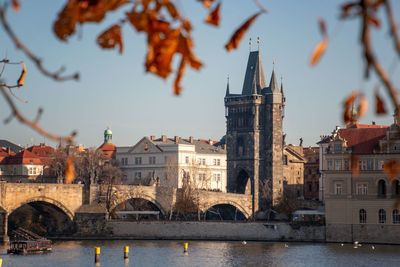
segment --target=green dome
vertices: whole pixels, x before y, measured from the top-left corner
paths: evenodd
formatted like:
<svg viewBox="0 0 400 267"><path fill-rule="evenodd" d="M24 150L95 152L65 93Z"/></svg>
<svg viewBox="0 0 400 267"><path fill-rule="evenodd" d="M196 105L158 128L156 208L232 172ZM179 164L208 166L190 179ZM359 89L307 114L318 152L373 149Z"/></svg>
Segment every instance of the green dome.
<svg viewBox="0 0 400 267"><path fill-rule="evenodd" d="M107 128L104 132L104 143L112 143L112 132L108 126Z"/></svg>
<svg viewBox="0 0 400 267"><path fill-rule="evenodd" d="M104 135L112 135L112 130L111 132L110 128L108 128L104 131Z"/></svg>

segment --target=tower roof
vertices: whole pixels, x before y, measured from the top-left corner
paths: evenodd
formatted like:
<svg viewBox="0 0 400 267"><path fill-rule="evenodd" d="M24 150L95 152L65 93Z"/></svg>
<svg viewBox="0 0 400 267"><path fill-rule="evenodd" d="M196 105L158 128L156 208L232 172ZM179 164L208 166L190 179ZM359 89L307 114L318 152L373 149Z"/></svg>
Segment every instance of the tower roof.
<svg viewBox="0 0 400 267"><path fill-rule="evenodd" d="M259 51L252 51L249 55L247 67L244 82L243 84L242 95L244 95L261 94L262 89L266 88L266 83L262 65Z"/></svg>
<svg viewBox="0 0 400 267"><path fill-rule="evenodd" d="M274 68L271 75L271 78L269 86L269 92L272 93L279 93L279 89L278 84L276 78Z"/></svg>

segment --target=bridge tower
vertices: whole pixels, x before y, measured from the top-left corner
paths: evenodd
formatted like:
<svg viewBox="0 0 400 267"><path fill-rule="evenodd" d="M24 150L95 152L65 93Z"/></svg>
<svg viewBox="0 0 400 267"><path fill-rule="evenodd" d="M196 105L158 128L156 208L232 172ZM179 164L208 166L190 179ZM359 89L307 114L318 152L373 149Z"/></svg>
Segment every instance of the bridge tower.
<svg viewBox="0 0 400 267"><path fill-rule="evenodd" d="M283 190L283 140L282 125L285 102L282 86L280 91L273 68L268 87L266 83L259 51L250 51L241 95L230 93L228 80L225 99L225 112L227 127L226 137L227 151L227 180L228 192L252 194L253 213L265 209L272 204L276 204L279 196Z"/></svg>

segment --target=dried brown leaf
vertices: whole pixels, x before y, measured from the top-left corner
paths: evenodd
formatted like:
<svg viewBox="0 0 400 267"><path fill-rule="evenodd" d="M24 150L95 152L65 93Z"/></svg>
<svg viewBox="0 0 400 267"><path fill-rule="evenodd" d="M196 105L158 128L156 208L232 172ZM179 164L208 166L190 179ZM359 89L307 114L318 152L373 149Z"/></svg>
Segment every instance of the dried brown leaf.
<svg viewBox="0 0 400 267"><path fill-rule="evenodd" d="M179 67L178 72L177 70L177 75L174 82L174 94L179 96L182 89L182 87L180 85L181 80L183 76L186 64L185 58L182 57Z"/></svg>
<svg viewBox="0 0 400 267"><path fill-rule="evenodd" d="M387 112L384 101L383 100L380 96L378 90L376 90L375 93L376 106L375 113L379 115L386 114Z"/></svg>
<svg viewBox="0 0 400 267"><path fill-rule="evenodd" d="M400 173L400 165L399 161L395 160L388 160L390 161L385 161L384 166L384 167L383 171L388 174L390 178L392 181L395 180L396 176Z"/></svg>
<svg viewBox="0 0 400 267"><path fill-rule="evenodd" d="M197 0L202 2L204 7L208 9L210 8L212 3L214 0Z"/></svg>
<svg viewBox="0 0 400 267"><path fill-rule="evenodd" d="M358 156L351 154L350 161L351 165L351 169L352 173L355 177L358 177L359 173L359 163Z"/></svg>
<svg viewBox="0 0 400 267"><path fill-rule="evenodd" d="M26 74L26 67L24 62L23 64L23 68L19 78L17 82L18 87L20 87L24 85L24 82Z"/></svg>
<svg viewBox="0 0 400 267"><path fill-rule="evenodd" d="M241 40L248 29L258 16L264 12L258 12L252 16L239 27L234 33L231 37L229 41L225 46L226 50L229 51L237 48Z"/></svg>
<svg viewBox="0 0 400 267"><path fill-rule="evenodd" d="M368 102L366 97L360 92L352 92L346 99L344 102L343 120L345 124L350 125L356 123L358 119L365 115L366 112L368 108ZM358 111L355 113L353 113L353 105L356 105L355 104L358 99L358 105L356 109Z"/></svg>
<svg viewBox="0 0 400 267"><path fill-rule="evenodd" d="M324 39L327 35L327 29L326 24L324 19L320 17L319 19L318 17L318 22L319 26L322 36L324 36Z"/></svg>
<svg viewBox="0 0 400 267"><path fill-rule="evenodd" d="M207 23L212 25L217 26L219 25L220 17L220 9L221 3L218 3L218 4L214 10L208 15L205 21Z"/></svg>
<svg viewBox="0 0 400 267"><path fill-rule="evenodd" d="M122 38L121 29L120 25L113 25L108 29L98 36L97 41L98 44L103 48L107 49L114 48L117 46L119 47L119 53L121 54L123 51L123 45Z"/></svg>
<svg viewBox="0 0 400 267"><path fill-rule="evenodd" d="M328 44L328 39L325 38L319 42L315 47L311 55L310 60L310 65L312 66L316 65L319 60L327 48Z"/></svg>
<svg viewBox="0 0 400 267"><path fill-rule="evenodd" d="M12 0L12 8L14 12L19 12L20 10L20 5L19 0Z"/></svg>
<svg viewBox="0 0 400 267"><path fill-rule="evenodd" d="M366 112L368 109L368 102L367 98L363 95L361 95L359 105L357 111L357 119L361 118L362 117L366 114Z"/></svg>
<svg viewBox="0 0 400 267"><path fill-rule="evenodd" d="M174 19L179 17L180 16L179 13L176 8L174 4L170 2L169 1L166 5L166 7L168 11L172 18L174 18Z"/></svg>
<svg viewBox="0 0 400 267"><path fill-rule="evenodd" d="M75 169L73 161L71 157L68 157L66 164L65 175L65 183L68 184L72 184L76 176Z"/></svg>

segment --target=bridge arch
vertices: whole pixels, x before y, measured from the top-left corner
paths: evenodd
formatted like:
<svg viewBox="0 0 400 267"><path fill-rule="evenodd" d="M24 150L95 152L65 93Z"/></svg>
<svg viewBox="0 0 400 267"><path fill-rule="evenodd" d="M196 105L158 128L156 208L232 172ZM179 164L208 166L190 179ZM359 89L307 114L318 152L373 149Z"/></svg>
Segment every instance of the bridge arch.
<svg viewBox="0 0 400 267"><path fill-rule="evenodd" d="M230 205L236 208L244 215L247 220L250 216L250 214L243 206L236 202L227 200L218 200L220 201L216 201L209 203L200 210L204 213L208 210L214 206L221 205Z"/></svg>
<svg viewBox="0 0 400 267"><path fill-rule="evenodd" d="M142 194L138 195L128 195L121 198L120 198L111 205L110 210L111 211L121 204L131 199L143 199L148 201L155 205L160 211L163 214L161 215L166 215L167 213L163 206L155 199L152 197L148 195Z"/></svg>
<svg viewBox="0 0 400 267"><path fill-rule="evenodd" d="M21 202L7 210L7 211L9 215L16 210L26 204L28 204L34 202L43 202L51 204L57 207L65 213L72 222L74 219L74 212L70 211L65 205L58 201L51 198L46 197L42 196L38 196L40 197L34 197L22 202Z"/></svg>

